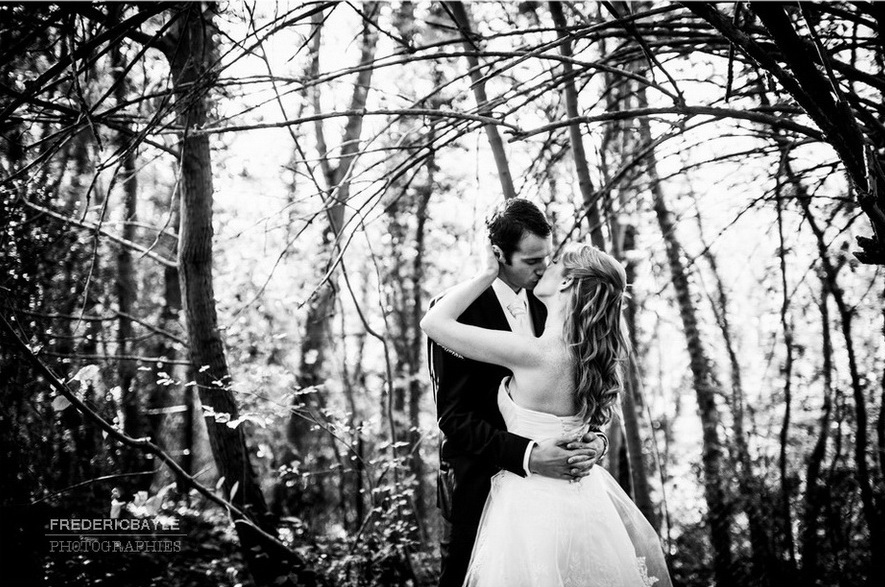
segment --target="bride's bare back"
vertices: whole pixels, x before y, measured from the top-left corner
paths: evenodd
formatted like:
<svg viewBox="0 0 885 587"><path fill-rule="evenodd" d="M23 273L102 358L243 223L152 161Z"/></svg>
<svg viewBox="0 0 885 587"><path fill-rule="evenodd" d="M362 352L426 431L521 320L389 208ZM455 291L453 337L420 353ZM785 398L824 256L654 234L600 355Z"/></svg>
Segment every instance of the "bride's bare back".
<svg viewBox="0 0 885 587"><path fill-rule="evenodd" d="M519 337L526 339L526 343L532 348L533 359L525 365L514 364L510 366L513 374L508 387L511 396L516 403L526 408L559 416L570 416L579 411L574 390L574 368L573 359L562 340L548 335L540 338Z"/></svg>

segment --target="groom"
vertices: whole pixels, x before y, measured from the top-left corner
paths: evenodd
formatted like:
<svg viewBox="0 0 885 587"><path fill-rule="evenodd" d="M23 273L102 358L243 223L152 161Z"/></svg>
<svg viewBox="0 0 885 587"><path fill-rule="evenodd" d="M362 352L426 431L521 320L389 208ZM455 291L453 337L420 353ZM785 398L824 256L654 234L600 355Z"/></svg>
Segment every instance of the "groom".
<svg viewBox="0 0 885 587"><path fill-rule="evenodd" d="M563 446L555 439L538 442L507 432L497 405L497 390L502 380L511 373L506 368L462 358L428 340L428 361L437 404L438 423L442 433L438 487L438 503L443 515L442 555L440 587L460 587L463 583L492 476L502 469L524 476L535 474L564 479L577 479L587 474L608 444L604 435L590 432L581 441ZM546 317L546 307L530 293L546 269L552 253L551 228L543 214L535 205L525 199L509 199L502 203L487 220L488 234L500 263L499 278L458 319L465 324L538 336L542 334Z"/></svg>

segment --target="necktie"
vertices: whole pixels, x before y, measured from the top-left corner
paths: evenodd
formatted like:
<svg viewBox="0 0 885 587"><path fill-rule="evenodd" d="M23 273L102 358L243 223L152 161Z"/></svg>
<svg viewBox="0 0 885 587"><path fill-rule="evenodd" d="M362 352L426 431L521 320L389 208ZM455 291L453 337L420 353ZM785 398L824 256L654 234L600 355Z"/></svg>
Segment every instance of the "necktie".
<svg viewBox="0 0 885 587"><path fill-rule="evenodd" d="M514 332L531 335L533 334L528 319L528 314L525 301L521 299L516 299L506 308L514 318L517 326L514 330Z"/></svg>

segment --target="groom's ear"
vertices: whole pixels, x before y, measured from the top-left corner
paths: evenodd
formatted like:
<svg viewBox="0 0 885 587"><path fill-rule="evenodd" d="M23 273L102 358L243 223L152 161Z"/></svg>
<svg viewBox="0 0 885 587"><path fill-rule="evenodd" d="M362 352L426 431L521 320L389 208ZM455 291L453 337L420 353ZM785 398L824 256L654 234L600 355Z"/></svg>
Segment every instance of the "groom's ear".
<svg viewBox="0 0 885 587"><path fill-rule="evenodd" d="M492 243L492 247L493 253L495 257L499 262L503 262L504 260L504 256L503 252L499 246Z"/></svg>

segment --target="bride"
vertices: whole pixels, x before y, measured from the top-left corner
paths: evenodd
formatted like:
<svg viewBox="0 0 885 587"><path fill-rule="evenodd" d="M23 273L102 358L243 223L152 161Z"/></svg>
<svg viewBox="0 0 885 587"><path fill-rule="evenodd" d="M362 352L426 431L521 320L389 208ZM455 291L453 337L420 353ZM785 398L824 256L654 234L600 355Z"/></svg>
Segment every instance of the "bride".
<svg viewBox="0 0 885 587"><path fill-rule="evenodd" d="M622 384L620 367L629 349L622 325L622 304L627 279L623 267L612 257L590 245L571 246L548 268L533 291L549 310L543 336L538 338L457 323L457 318L497 278L502 251L495 245L488 246L481 274L452 288L426 314L420 326L437 343L467 358L503 366L513 372L499 386L498 403L508 430L534 440L580 436L591 426L599 428L610 419ZM603 468L594 466L589 475L576 482L539 476L521 477L504 470L493 477L465 582L465 586L612 587L671 586L658 535L625 493Z"/></svg>

